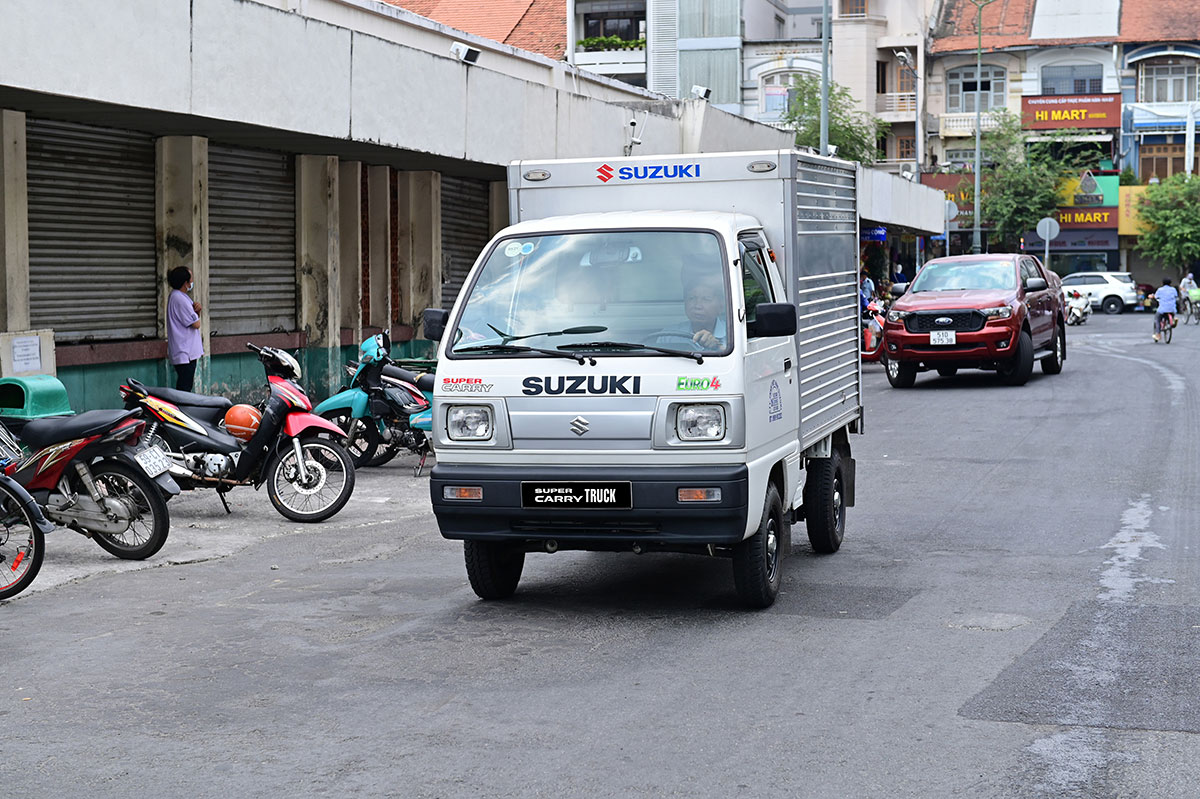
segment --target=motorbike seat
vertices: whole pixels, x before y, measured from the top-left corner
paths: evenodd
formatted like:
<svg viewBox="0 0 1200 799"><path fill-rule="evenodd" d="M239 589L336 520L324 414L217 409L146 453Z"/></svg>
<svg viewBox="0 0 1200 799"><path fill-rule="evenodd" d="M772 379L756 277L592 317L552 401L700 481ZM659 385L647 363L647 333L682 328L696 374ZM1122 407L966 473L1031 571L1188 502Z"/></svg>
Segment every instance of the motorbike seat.
<svg viewBox="0 0 1200 799"><path fill-rule="evenodd" d="M89 411L73 416L46 417L29 421L19 433L23 443L31 449L36 451L52 444L102 434L128 418L137 416L141 412L135 410L97 410Z"/></svg>
<svg viewBox="0 0 1200 799"><path fill-rule="evenodd" d="M149 395L175 404L203 408L214 408L225 410L231 408L234 403L230 399L223 397L206 395L163 387L148 387L135 380L129 380L131 386Z"/></svg>
<svg viewBox="0 0 1200 799"><path fill-rule="evenodd" d="M426 373L418 374L406 369L389 364L384 367L383 374L387 376L399 379L404 380L415 385L422 391L432 393L437 379L433 373Z"/></svg>

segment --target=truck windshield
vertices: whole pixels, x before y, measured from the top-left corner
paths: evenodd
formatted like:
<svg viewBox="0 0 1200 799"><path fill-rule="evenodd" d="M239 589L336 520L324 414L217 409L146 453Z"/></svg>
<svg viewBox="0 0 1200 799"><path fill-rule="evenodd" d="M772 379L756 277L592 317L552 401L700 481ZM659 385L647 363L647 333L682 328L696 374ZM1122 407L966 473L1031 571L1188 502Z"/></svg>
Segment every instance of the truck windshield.
<svg viewBox="0 0 1200 799"><path fill-rule="evenodd" d="M932 261L926 264L914 281L910 290L914 292L986 289L1016 289L1016 269L1012 261L1002 260L1000 261L952 261L944 262Z"/></svg>
<svg viewBox="0 0 1200 799"><path fill-rule="evenodd" d="M522 357L538 357L539 351L566 346L568 352L645 355L655 352L640 346L718 355L730 352L730 300L722 247L715 232L663 230L580 232L533 235L502 239L495 245L470 289L454 327L449 333L452 354Z"/></svg>

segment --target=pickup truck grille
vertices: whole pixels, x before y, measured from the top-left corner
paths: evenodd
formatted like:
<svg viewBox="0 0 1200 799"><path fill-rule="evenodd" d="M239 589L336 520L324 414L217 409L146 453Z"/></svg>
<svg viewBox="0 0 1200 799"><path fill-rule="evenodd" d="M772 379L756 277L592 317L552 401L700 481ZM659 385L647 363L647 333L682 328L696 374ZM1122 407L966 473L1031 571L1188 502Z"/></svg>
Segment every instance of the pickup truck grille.
<svg viewBox="0 0 1200 799"><path fill-rule="evenodd" d="M951 311L926 311L914 313L905 319L905 325L908 332L913 333L926 333L937 330L963 332L969 332L981 330L986 322L984 315L974 310L953 310ZM951 320L949 324L939 324L936 320L946 318Z"/></svg>

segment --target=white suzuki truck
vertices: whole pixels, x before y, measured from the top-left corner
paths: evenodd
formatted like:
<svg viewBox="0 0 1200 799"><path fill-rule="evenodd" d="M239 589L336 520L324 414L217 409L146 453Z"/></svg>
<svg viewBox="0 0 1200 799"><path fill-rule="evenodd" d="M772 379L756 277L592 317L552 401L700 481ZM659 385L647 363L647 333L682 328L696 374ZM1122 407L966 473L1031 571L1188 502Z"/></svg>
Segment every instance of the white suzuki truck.
<svg viewBox="0 0 1200 799"><path fill-rule="evenodd" d="M777 595L792 522L803 520L815 551L836 552L843 538L846 507L854 504L854 469L849 435L862 430L858 294L858 221L854 164L787 150L512 163L509 169L510 225L481 253L452 310L425 311L425 335L440 342L433 404L436 465L431 474L432 505L443 537L464 541L467 574L474 591L484 599L506 598L516 591L527 553L564 550L684 552L731 558L737 594L749 607L769 607Z"/></svg>

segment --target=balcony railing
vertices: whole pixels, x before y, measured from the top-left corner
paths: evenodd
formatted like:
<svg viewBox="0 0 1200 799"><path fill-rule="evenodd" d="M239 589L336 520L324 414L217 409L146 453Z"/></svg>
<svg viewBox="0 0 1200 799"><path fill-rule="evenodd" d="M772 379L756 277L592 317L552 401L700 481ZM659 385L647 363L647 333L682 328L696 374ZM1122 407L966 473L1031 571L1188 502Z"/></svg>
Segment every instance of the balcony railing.
<svg viewBox="0 0 1200 799"><path fill-rule="evenodd" d="M624 49L620 50L590 51L576 51L575 56L575 64L579 67L603 75L613 75L638 74L646 72L646 51L642 49Z"/></svg>
<svg viewBox="0 0 1200 799"><path fill-rule="evenodd" d="M876 113L915 113L916 107L916 92L899 92L897 93L884 93L876 95Z"/></svg>
<svg viewBox="0 0 1200 799"><path fill-rule="evenodd" d="M975 135L975 122L976 114L972 112L943 113L939 119L939 134L943 138ZM980 123L982 131L988 131L996 129L999 124L999 117L994 112L982 112Z"/></svg>

